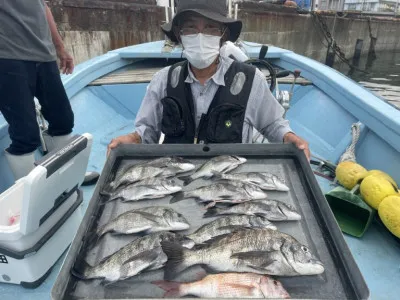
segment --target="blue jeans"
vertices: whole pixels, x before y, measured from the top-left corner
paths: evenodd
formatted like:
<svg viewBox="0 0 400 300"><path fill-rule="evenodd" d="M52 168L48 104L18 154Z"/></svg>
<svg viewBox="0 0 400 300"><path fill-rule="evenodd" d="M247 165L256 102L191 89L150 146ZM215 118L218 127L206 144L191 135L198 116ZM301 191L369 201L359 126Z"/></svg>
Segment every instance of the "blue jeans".
<svg viewBox="0 0 400 300"><path fill-rule="evenodd" d="M25 61L5 59L0 59L0 110L9 125L9 134L12 142L7 151L12 154L17 155L21 155L35 151L41 143L40 141L39 128L36 117L34 98L35 96L40 103L43 116L48 121L49 125L48 131L50 135L55 136L65 135L71 133L74 125L74 115L63 85L61 81L60 73L56 61L39 63L40 62Z"/></svg>

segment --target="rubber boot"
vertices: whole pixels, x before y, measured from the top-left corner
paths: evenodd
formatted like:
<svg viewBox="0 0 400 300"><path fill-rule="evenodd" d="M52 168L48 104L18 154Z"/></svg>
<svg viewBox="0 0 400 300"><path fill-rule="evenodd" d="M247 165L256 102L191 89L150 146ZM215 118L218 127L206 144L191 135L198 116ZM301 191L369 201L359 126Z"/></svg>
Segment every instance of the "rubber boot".
<svg viewBox="0 0 400 300"><path fill-rule="evenodd" d="M15 180L16 181L21 178L26 176L27 175L33 170L35 161L35 152L30 153L22 155L15 155L8 153L10 152L5 151L5 156L13 173Z"/></svg>
<svg viewBox="0 0 400 300"><path fill-rule="evenodd" d="M41 134L43 134L43 138L45 142L48 152L50 152L56 148L61 147L67 144L70 139L73 138L71 134L60 136L53 136L49 135L47 131L45 131ZM95 184L98 181L100 174L96 172L86 172L85 175L84 182L83 180L82 186L86 186Z"/></svg>

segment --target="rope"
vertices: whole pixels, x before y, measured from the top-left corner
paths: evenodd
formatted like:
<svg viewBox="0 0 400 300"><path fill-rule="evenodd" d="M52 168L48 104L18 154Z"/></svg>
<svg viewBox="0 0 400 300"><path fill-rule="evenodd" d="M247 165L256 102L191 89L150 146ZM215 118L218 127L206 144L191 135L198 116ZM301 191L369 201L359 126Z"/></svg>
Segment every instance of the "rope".
<svg viewBox="0 0 400 300"><path fill-rule="evenodd" d="M38 124L41 130L43 130L43 131L48 129L47 127L46 120L41 112L41 108L39 104L38 106L36 103L35 107L37 119Z"/></svg>
<svg viewBox="0 0 400 300"><path fill-rule="evenodd" d="M360 127L360 123L358 122L359 123L354 123L352 126L352 142L348 148L346 150L341 157L339 162L347 161L351 161L356 162L355 149L357 143L360 137L360 131L361 131Z"/></svg>
<svg viewBox="0 0 400 300"><path fill-rule="evenodd" d="M43 136L43 132L47 130L48 128L46 121L46 120L41 112L41 106L37 103L35 103L35 106L37 121L39 127L39 131L40 139L42 147L43 152L47 152L47 148L44 137Z"/></svg>

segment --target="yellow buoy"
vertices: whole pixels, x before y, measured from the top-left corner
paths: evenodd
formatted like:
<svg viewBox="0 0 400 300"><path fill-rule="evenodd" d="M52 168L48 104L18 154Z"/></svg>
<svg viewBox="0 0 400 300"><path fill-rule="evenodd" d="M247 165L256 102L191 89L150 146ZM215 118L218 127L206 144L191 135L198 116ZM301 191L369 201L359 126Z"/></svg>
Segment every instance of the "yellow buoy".
<svg viewBox="0 0 400 300"><path fill-rule="evenodd" d="M384 224L392 234L400 238L400 196L394 195L396 196L389 196L383 199L380 204L378 209L378 213L380 218Z"/></svg>
<svg viewBox="0 0 400 300"><path fill-rule="evenodd" d="M397 191L389 181L383 177L378 175L369 175L363 179L360 188L360 192L365 202L369 205L375 209L377 209L382 200L388 196L397 194Z"/></svg>
<svg viewBox="0 0 400 300"><path fill-rule="evenodd" d="M369 170L366 175L365 177L369 176L370 175L377 175L382 176L390 182L398 189L398 186L394 179L388 174L380 170Z"/></svg>
<svg viewBox="0 0 400 300"><path fill-rule="evenodd" d="M358 164L354 162L349 161L340 162L336 169L336 177L340 184L350 190L362 179L366 176L367 172L365 168Z"/></svg>

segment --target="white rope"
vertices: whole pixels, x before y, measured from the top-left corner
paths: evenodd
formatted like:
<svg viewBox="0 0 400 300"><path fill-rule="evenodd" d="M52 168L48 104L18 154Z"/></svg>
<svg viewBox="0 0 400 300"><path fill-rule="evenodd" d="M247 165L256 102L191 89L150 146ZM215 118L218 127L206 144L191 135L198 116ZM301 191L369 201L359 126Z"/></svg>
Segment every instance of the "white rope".
<svg viewBox="0 0 400 300"><path fill-rule="evenodd" d="M42 113L41 112L41 107L37 100L35 98L35 106L37 122L39 127L39 132L42 148L45 153L47 150L47 148L44 137L43 136L43 132L47 130L48 129L47 122Z"/></svg>
<svg viewBox="0 0 400 300"><path fill-rule="evenodd" d="M339 162L347 161L351 161L356 162L355 148L360 136L360 122L356 123L355 122L352 126L352 142L348 148L346 150L341 157Z"/></svg>

